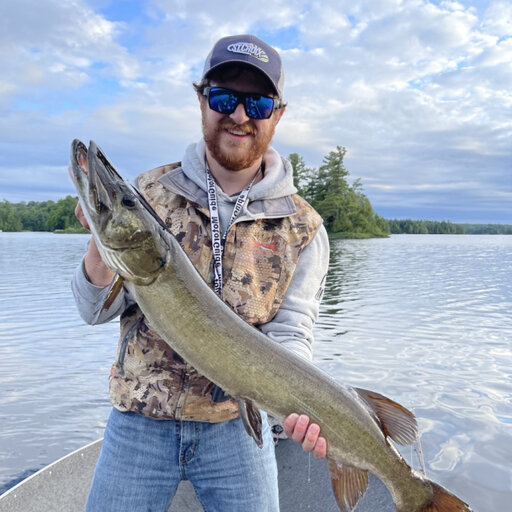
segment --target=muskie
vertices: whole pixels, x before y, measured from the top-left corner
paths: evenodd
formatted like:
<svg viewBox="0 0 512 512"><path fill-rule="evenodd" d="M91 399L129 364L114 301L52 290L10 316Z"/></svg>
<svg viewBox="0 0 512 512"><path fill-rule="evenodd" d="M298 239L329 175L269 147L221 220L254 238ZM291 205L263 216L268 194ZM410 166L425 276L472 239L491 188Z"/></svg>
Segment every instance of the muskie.
<svg viewBox="0 0 512 512"><path fill-rule="evenodd" d="M338 506L342 512L352 511L368 486L368 472L374 473L388 487L398 512L445 512L470 511L469 506L437 484L421 476L411 469L387 438L404 445L413 443L417 437L417 425L414 416L403 407L378 393L342 386L312 364L279 345L245 322L224 303L200 276L177 241L137 190L122 179L98 147L92 141L88 149L79 140L72 142L70 174L78 192L81 204L105 264L121 277L153 328L171 347L202 374L238 400L242 419L249 434L261 444L261 420L259 408L281 419L292 413L305 413L318 425L327 442L330 475Z"/></svg>

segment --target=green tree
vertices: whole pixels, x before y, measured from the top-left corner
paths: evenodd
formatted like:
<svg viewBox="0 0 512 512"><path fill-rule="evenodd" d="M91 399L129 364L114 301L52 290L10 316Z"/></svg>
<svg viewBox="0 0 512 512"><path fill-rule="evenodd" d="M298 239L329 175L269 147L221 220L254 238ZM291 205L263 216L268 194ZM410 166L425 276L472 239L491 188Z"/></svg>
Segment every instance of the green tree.
<svg viewBox="0 0 512 512"><path fill-rule="evenodd" d="M69 228L78 228L80 225L74 213L77 201L76 199L69 195L65 198L59 200L49 213L46 223L46 228L48 231L63 230Z"/></svg>
<svg viewBox="0 0 512 512"><path fill-rule="evenodd" d="M352 222L351 215L352 211L355 207L355 198L351 196L349 187L346 178L348 174L343 161L346 151L345 147L337 146L336 151L331 151L328 155L323 158L323 164L319 168L317 177L312 192L312 204L317 210L323 218L328 231L338 232L352 230Z"/></svg>
<svg viewBox="0 0 512 512"><path fill-rule="evenodd" d="M23 230L30 231L45 231L46 229L47 220L51 210L55 207L55 202L51 201L39 202L31 201L27 203L18 203L17 206L23 225Z"/></svg>
<svg viewBox="0 0 512 512"><path fill-rule="evenodd" d="M294 185L297 189L299 194L311 203L313 196L313 185L315 178L315 169L307 166L302 156L301 156L296 153L291 153L288 158L291 164L293 171L293 179Z"/></svg>
<svg viewBox="0 0 512 512"><path fill-rule="evenodd" d="M5 200L0 203L0 230L5 231L22 231L22 224L21 220L17 214L16 209L14 204Z"/></svg>

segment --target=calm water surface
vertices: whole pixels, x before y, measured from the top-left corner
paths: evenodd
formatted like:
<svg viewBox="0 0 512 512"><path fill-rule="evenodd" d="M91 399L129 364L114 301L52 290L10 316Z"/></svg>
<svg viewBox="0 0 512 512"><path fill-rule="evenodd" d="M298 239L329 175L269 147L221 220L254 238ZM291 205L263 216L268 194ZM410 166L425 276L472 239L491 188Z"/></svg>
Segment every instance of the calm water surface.
<svg viewBox="0 0 512 512"><path fill-rule="evenodd" d="M512 497L512 311L512 236L401 235L382 240L332 242L330 277L316 330L315 362L342 382L381 391L412 409L418 418L428 475L462 497L478 512L508 511ZM24 233L0 233L0 387L3 395L0 410L0 493L20 478L102 435L109 409L107 390L109 369L115 354L118 323L86 327L76 312L68 284L85 248L89 236ZM417 452L408 448L401 452L418 469Z"/></svg>

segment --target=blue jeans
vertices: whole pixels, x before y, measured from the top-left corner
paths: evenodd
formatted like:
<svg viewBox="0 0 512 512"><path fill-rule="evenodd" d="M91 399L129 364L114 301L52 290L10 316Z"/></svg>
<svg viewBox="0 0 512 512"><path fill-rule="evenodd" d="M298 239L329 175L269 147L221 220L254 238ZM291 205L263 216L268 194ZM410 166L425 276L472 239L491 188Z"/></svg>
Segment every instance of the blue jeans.
<svg viewBox="0 0 512 512"><path fill-rule="evenodd" d="M189 480L193 485L199 500L206 512L279 512L277 473L273 442L266 415L262 412L264 445L263 449L258 448L254 440L247 435L240 419L217 423L165 420L155 420L130 412L124 413L113 408L108 421L86 508L86 512L166 512L181 480Z"/></svg>

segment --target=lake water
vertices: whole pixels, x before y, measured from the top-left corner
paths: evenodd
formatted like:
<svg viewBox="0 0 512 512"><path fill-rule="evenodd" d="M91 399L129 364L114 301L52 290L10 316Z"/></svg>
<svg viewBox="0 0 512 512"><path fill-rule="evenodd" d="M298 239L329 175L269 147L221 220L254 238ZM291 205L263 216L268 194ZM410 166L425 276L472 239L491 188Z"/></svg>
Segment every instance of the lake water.
<svg viewBox="0 0 512 512"><path fill-rule="evenodd" d="M396 235L388 239L332 241L331 270L316 332L315 363L344 383L380 391L412 409L418 418L428 475L468 501L476 512L508 510L512 501L512 236ZM118 326L116 322L91 328L83 323L76 312L68 283L85 250L88 236L39 233L0 233L0 388L2 395L0 410L0 493L28 474L87 443L101 437L110 407L107 399L108 373L115 354ZM408 448L401 452L419 470L417 452Z"/></svg>

